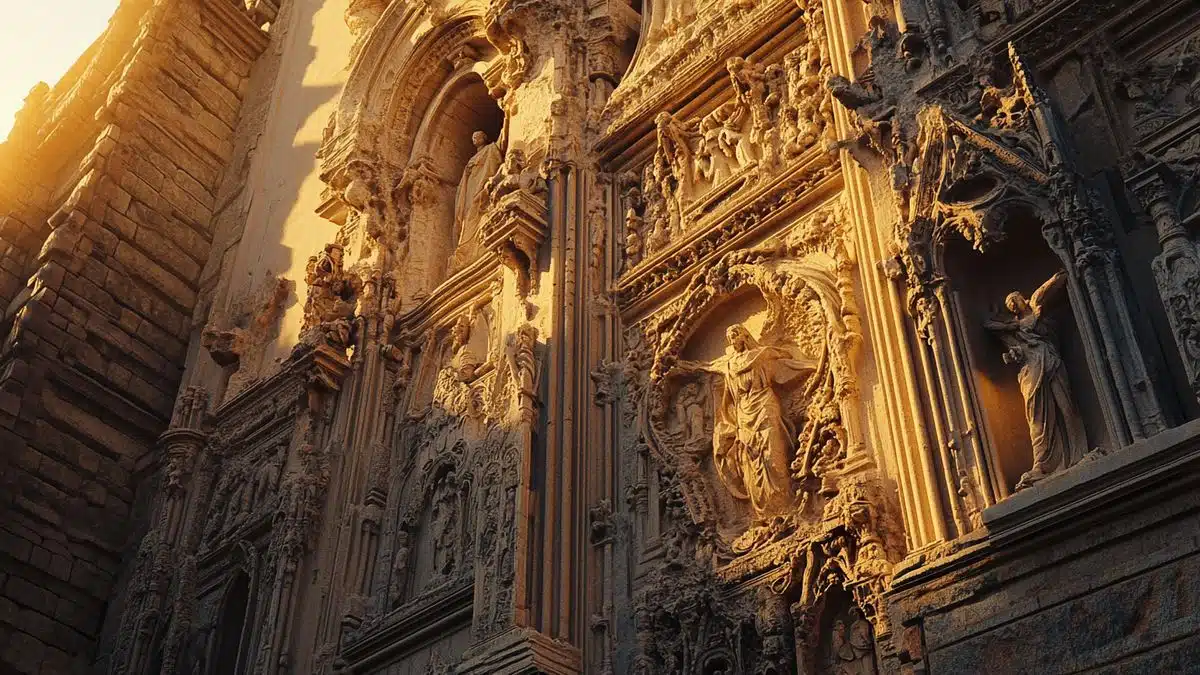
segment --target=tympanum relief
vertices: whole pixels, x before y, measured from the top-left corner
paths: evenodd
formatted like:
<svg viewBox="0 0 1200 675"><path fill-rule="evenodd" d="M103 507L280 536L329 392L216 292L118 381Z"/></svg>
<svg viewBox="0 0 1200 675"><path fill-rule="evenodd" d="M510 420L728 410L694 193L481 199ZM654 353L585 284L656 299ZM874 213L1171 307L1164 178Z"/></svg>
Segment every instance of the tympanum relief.
<svg viewBox="0 0 1200 675"><path fill-rule="evenodd" d="M1020 390L1025 400L1025 410L1034 452L1032 468L1022 476L1016 487L1020 490L1078 462L1086 451L1087 441L1082 418L1077 411L1065 364L1059 351L1057 332L1053 315L1065 292L1066 274L1060 271L1043 284L1027 299L1018 291L1011 292L1005 300L1007 314L988 321L985 327L997 335L1007 350L1003 354L1004 362L1017 367Z"/></svg>
<svg viewBox="0 0 1200 675"><path fill-rule="evenodd" d="M836 494L837 474L862 440L850 437L846 416L853 415L855 391L851 367L858 339L853 303L842 277L848 272L836 225L822 212L813 216L786 241L730 253L693 281L680 304L664 317L651 371L645 418L650 444L659 460L678 475L688 510L699 524L724 532L734 553L743 553L792 529L817 509L822 495ZM762 297L767 311L757 338L743 323L724 328L724 354L705 360L683 358L700 336L697 329L714 330L712 320L754 297Z"/></svg>

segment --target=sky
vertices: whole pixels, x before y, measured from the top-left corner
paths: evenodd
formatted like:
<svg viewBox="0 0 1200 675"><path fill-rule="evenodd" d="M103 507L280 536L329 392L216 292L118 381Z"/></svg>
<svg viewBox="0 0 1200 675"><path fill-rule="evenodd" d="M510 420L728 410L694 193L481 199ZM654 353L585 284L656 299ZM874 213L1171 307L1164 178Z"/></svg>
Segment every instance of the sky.
<svg viewBox="0 0 1200 675"><path fill-rule="evenodd" d="M15 115L29 91L40 80L53 85L73 64L77 58L103 31L119 0L0 0L3 18L0 22L0 140L7 137Z"/></svg>

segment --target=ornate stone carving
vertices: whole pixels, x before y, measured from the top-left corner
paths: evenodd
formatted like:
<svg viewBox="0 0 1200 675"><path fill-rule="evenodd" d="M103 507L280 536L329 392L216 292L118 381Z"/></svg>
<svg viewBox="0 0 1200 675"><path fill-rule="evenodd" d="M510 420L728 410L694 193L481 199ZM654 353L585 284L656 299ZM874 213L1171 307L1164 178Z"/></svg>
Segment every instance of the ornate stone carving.
<svg viewBox="0 0 1200 675"><path fill-rule="evenodd" d="M475 258L482 243L479 236L481 221L494 192L491 182L501 167L503 160L501 151L496 143L490 142L484 132L477 131L471 136L476 149L475 154L468 160L458 184L455 198L453 240L456 247L451 264L453 268L461 267Z"/></svg>
<svg viewBox="0 0 1200 675"><path fill-rule="evenodd" d="M278 331L280 321L286 308L286 303L294 288L294 283L286 279L278 279L268 273L257 287L237 302L210 319L202 334L201 344L210 354L215 362L222 366L235 368L226 387L224 399L231 398L262 374L261 353Z"/></svg>
<svg viewBox="0 0 1200 675"><path fill-rule="evenodd" d="M828 66L818 45L812 42L788 54L781 63L766 66L742 57L729 58L726 65L733 98L701 118L684 121L665 111L656 115L656 152L645 171L642 189L646 197L645 231L635 238L646 243L647 254L661 249L668 238L692 227L696 216L690 208L712 189L739 182L751 183L775 174L781 161L790 161L823 141L832 121L832 112L823 82Z"/></svg>
<svg viewBox="0 0 1200 675"><path fill-rule="evenodd" d="M528 424L534 422L537 401L538 375L538 362L534 351L537 343L537 329L529 324L523 324L509 336L506 354L512 380L515 384L516 394L517 419Z"/></svg>
<svg viewBox="0 0 1200 675"><path fill-rule="evenodd" d="M1172 165L1150 156L1140 155L1128 181L1155 225L1161 251L1153 260L1151 267L1194 395L1200 400L1200 253L1184 222L1195 218L1200 200L1200 170L1197 159L1200 153L1193 153L1192 166L1181 164Z"/></svg>
<svg viewBox="0 0 1200 675"><path fill-rule="evenodd" d="M1019 292L1010 292L1005 302L1009 316L988 321L985 327L997 334L1005 345L1004 362L1019 366L1018 382L1026 404L1026 412L1034 453L1032 469L1023 475L1016 488L1022 489L1078 462L1087 449L1083 422L1076 409L1066 370L1057 345L1057 332L1049 312L1053 309L1050 305L1061 296L1066 279L1065 272L1059 272L1041 286L1028 300Z"/></svg>
<svg viewBox="0 0 1200 675"><path fill-rule="evenodd" d="M771 519L788 513L793 505L794 492L790 472L794 452L792 438L793 432L774 386L785 383L800 374L810 374L817 368L814 361L796 359L786 350L771 346L760 346L745 327L737 325L728 328L726 355L708 363L676 361L676 372L709 372L721 377L720 396L714 408L713 454L717 475L734 498L749 501L754 515L752 526L734 545L735 550L746 550L759 538Z"/></svg>
<svg viewBox="0 0 1200 675"><path fill-rule="evenodd" d="M676 474L691 517L706 527L729 526L729 516L719 514L714 488L750 503L749 527L733 541L735 551L744 552L796 523L817 491L836 493L836 478L851 443L843 421L845 405L856 395L851 363L859 337L849 287L838 280L849 270L818 250L827 245L837 252L836 222L817 228L799 228L791 245L779 242L726 255L704 275L695 278L677 314L668 323L657 347L650 375L652 396L644 403L651 449ZM699 319L731 295L749 288L759 290L771 312L759 341L740 325L727 329L727 355L704 365L679 358ZM696 399L705 381L679 381L679 375L705 370L719 377L712 403L713 421L711 460L705 458L708 443L694 428L708 424ZM719 485L705 477L709 462ZM789 383L785 399L778 387ZM677 414L674 432L668 417ZM804 497L796 504L797 491Z"/></svg>
<svg viewBox="0 0 1200 675"><path fill-rule="evenodd" d="M358 296L362 289L361 278L343 269L344 249L339 243L326 244L322 253L309 258L306 271L308 290L304 311L304 322L301 334L301 343L310 346L325 345L336 350L344 350L350 346L353 326L352 321L357 308Z"/></svg>
<svg viewBox="0 0 1200 675"><path fill-rule="evenodd" d="M487 249L495 251L502 263L516 274L518 294L523 298L537 291L537 273L538 251L548 232L548 215L544 195L544 184L528 177L525 169L518 169L518 174L507 174L495 183L498 200L488 213L482 228L482 243ZM515 187L526 183L530 188Z"/></svg>
<svg viewBox="0 0 1200 675"><path fill-rule="evenodd" d="M460 521L461 516L458 502L457 483L453 470L443 475L436 481L431 498L431 513L430 522L433 557L433 584L453 576L459 563L458 556Z"/></svg>

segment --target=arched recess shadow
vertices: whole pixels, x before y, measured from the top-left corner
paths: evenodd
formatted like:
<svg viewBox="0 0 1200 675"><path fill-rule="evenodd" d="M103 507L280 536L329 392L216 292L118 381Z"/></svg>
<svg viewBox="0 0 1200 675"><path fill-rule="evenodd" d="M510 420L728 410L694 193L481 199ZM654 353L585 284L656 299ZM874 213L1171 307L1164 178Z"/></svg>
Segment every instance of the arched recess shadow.
<svg viewBox="0 0 1200 675"><path fill-rule="evenodd" d="M213 659L213 667L210 671L211 675L237 675L245 671L242 656L245 629L248 619L250 595L250 581L246 572L238 572L230 584L225 596L218 626L219 631Z"/></svg>
<svg viewBox="0 0 1200 675"><path fill-rule="evenodd" d="M401 285L415 296L433 289L456 270L450 262L460 244L466 243L470 233L460 232L464 225L456 222L459 183L469 162L478 151L471 138L477 131L486 135L486 143L498 143L503 135L504 115L477 71L477 64L465 65L449 76L432 98L420 122L407 165L434 179L425 183L434 194L425 194L419 203L414 203L409 228L410 240L421 245L410 246Z"/></svg>

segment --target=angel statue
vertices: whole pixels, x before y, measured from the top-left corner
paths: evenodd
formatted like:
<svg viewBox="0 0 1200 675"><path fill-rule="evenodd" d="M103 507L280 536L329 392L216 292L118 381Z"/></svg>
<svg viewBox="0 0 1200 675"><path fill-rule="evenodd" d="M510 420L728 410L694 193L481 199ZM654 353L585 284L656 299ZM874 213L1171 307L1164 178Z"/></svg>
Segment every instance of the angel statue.
<svg viewBox="0 0 1200 675"><path fill-rule="evenodd" d="M795 503L789 468L794 454L794 430L784 414L784 408L774 386L815 370L814 362L796 359L784 349L760 345L743 325L733 325L726 331L727 347L724 355L710 362L679 361L675 368L682 373L706 372L722 376L724 385L715 405L713 439L714 464L719 477L734 498L750 501L754 519L749 530L734 542L734 550L747 550L769 533L772 520L786 514Z"/></svg>
<svg viewBox="0 0 1200 675"><path fill-rule="evenodd" d="M1019 365L1018 383L1025 402L1033 449L1033 466L1021 478L1015 489L1021 490L1079 461L1086 450L1086 436L1082 421L1076 410L1065 365L1058 349L1056 326L1045 311L1060 298L1067 276L1061 270L1038 288L1028 300L1019 292L1011 292L1004 302L1011 317L990 320L985 323L986 328L996 333L1007 349L1002 358L1006 363Z"/></svg>

